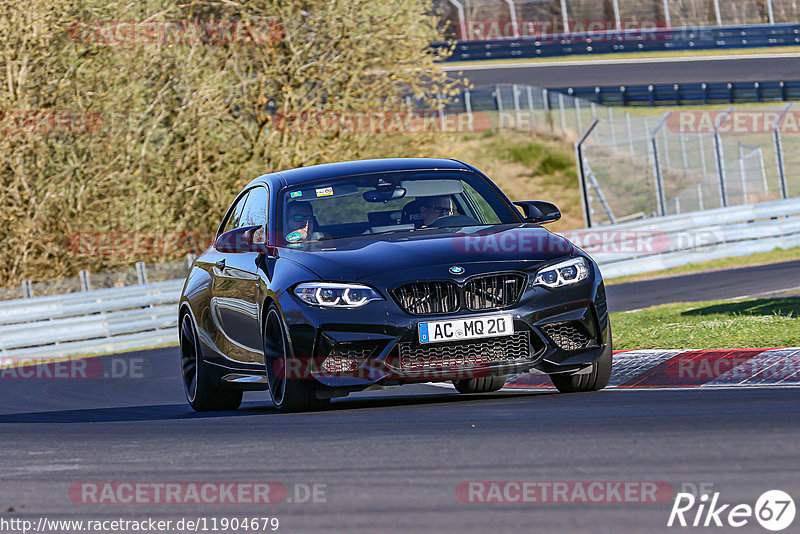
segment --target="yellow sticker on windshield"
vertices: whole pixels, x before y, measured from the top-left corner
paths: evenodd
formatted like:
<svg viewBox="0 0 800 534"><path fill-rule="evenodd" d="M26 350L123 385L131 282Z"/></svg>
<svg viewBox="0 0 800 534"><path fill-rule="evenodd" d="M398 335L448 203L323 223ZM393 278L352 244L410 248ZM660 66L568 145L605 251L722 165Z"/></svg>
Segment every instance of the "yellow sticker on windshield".
<svg viewBox="0 0 800 534"><path fill-rule="evenodd" d="M333 188L331 187L327 187L325 188L319 188L315 190L316 196L319 197L332 196L333 194Z"/></svg>

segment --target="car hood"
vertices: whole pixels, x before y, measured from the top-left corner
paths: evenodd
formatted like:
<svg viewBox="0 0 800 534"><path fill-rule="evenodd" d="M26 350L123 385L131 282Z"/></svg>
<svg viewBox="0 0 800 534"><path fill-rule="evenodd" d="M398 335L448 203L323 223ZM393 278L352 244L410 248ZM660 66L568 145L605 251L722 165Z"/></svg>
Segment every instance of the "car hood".
<svg viewBox="0 0 800 534"><path fill-rule="evenodd" d="M537 225L527 224L508 224L490 226L431 229L386 233L290 245L279 252L282 257L298 262L311 270L323 280L336 281L359 281L377 279L401 281L423 277L449 278L448 268L455 266L464 268L463 277L487 270L520 270L573 253L575 249L569 241Z"/></svg>

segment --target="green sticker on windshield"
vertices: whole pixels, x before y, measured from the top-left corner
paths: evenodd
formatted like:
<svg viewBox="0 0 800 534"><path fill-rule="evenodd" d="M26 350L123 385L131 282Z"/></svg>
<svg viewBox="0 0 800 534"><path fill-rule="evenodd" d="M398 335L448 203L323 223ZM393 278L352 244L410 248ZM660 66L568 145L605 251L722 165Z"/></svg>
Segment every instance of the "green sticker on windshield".
<svg viewBox="0 0 800 534"><path fill-rule="evenodd" d="M302 239L302 234L299 232L294 231L286 235L286 240L289 242L294 242L298 241Z"/></svg>

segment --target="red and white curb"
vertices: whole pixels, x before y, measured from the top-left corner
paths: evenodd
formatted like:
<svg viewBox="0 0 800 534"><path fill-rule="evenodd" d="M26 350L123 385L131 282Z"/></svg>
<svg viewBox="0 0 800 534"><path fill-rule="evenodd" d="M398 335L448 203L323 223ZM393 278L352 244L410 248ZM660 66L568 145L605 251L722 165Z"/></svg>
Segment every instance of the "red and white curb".
<svg viewBox="0 0 800 534"><path fill-rule="evenodd" d="M800 348L697 350L640 350L615 352L609 388L674 388L697 387L766 386L800 386ZM535 389L553 387L547 375L520 374L509 376L504 389Z"/></svg>

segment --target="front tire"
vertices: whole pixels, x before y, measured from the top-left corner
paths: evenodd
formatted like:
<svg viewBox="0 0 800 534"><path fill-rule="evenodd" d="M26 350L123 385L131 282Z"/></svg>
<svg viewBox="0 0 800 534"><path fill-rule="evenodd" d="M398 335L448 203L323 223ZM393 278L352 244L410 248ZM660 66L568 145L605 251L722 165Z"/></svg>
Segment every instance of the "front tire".
<svg viewBox="0 0 800 534"><path fill-rule="evenodd" d="M195 325L190 313L185 313L181 321L180 338L180 351L182 374L187 402L197 412L225 410L235 410L242 404L242 391L227 389L220 387L208 369L203 357Z"/></svg>
<svg viewBox="0 0 800 534"><path fill-rule="evenodd" d="M275 407L282 412L301 412L315 410L325 407L330 403L330 399L317 399L314 390L303 380L310 380L310 376L291 377L292 372L287 373L287 369L292 369L289 365L290 358L288 337L285 325L276 304L272 303L268 309L264 325L263 339L266 371L270 393Z"/></svg>
<svg viewBox="0 0 800 534"><path fill-rule="evenodd" d="M496 376L489 376L470 379L452 380L453 384L459 393L467 394L474 393L482 393L498 391L505 385L507 375L500 375Z"/></svg>
<svg viewBox="0 0 800 534"><path fill-rule="evenodd" d="M612 368L613 352L611 331L609 325L607 344L600 357L593 363L591 372L579 375L573 374L553 374L549 375L552 382L557 389L562 393L586 392L591 391L598 391L606 387L610 379Z"/></svg>

